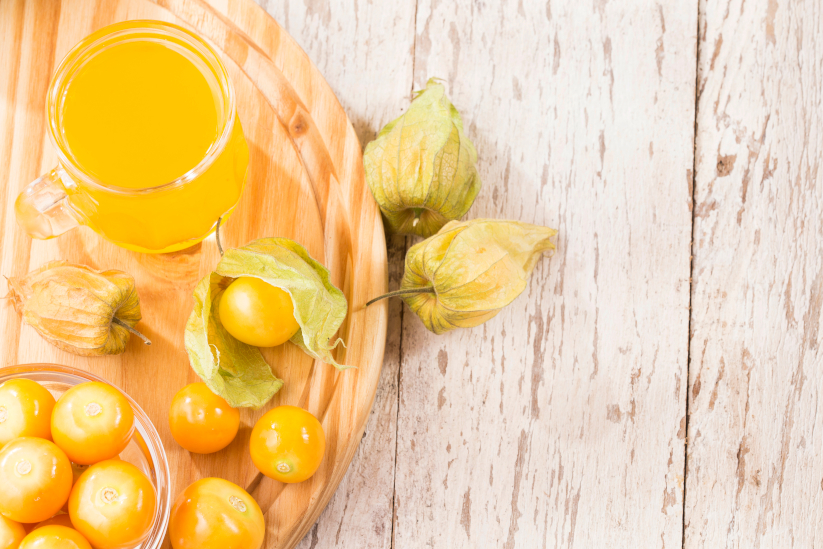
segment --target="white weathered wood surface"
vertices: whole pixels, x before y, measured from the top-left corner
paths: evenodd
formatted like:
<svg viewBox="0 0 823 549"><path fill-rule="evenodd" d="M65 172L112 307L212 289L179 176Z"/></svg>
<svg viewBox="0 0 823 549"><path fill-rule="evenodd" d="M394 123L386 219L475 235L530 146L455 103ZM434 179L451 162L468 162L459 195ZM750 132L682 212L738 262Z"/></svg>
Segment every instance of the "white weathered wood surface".
<svg viewBox="0 0 823 549"><path fill-rule="evenodd" d="M823 152L823 48L823 4L782 0L701 2L697 126L689 425L685 546L689 548L810 548L823 546L823 408L820 401L823 378L820 321L823 298L823 173L819 170Z"/></svg>
<svg viewBox="0 0 823 549"><path fill-rule="evenodd" d="M444 77L478 150L484 187L469 216L512 218L559 228L558 253L540 263L525 293L497 317L478 329L433 336L408 313L403 324L395 504L395 547L599 547L607 541L614 547L673 546L681 541L682 486L689 288L690 206L689 172L692 168L696 5L688 1L653 5L595 2L552 3L511 0L482 4L420 1L416 12L415 85L420 87L431 74Z"/></svg>
<svg viewBox="0 0 823 549"><path fill-rule="evenodd" d="M431 76L443 77L479 153L483 189L469 217L513 218L560 228L557 253L539 264L525 294L485 326L438 337L428 333L407 309L392 305L385 369L372 418L355 461L327 511L302 544L303 549L333 547L508 547L677 547L682 543L688 342L697 23L697 0L676 3L556 2L506 0L501 2L260 1L297 40L320 68L347 110L364 145L408 105L411 91ZM391 242L392 288L402 270L403 239Z"/></svg>

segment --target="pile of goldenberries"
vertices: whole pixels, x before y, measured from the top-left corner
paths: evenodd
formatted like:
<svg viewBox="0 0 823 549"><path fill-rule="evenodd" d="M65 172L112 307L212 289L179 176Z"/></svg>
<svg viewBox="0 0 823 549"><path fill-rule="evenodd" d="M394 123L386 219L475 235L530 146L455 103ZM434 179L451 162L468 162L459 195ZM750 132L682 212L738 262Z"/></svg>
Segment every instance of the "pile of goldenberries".
<svg viewBox="0 0 823 549"><path fill-rule="evenodd" d="M124 549L138 545L149 533L155 516L156 494L152 481L137 467L118 458L128 444L134 431L134 412L127 398L114 387L100 382L81 383L68 390L56 401L49 391L36 382L26 379L14 379L0 385L0 487L0 549L30 549L58 547L68 549Z"/></svg>
<svg viewBox="0 0 823 549"><path fill-rule="evenodd" d="M154 484L140 468L119 458L134 434L135 415L129 400L117 388L102 382L81 383L69 389L57 401L46 388L31 380L19 378L0 384L0 549L131 549L145 540L153 527L158 502ZM226 549L259 549L265 537L265 519L255 500L242 488L222 478L199 479L179 494L171 511L168 535L173 549L201 549L208 546ZM310 412L295 406L277 406L258 419L248 440L252 460L263 474L286 483L302 482L314 475L323 459L325 438L321 424ZM174 398L169 414L170 429L177 443L193 453L219 452L233 441L239 429L240 413L200 382L184 387Z"/></svg>

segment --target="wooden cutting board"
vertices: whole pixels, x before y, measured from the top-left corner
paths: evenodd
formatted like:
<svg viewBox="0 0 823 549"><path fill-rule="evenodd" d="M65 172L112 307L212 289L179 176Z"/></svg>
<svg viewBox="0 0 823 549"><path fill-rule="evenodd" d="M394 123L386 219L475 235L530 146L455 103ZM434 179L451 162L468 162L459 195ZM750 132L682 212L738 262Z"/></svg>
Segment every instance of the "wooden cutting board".
<svg viewBox="0 0 823 549"><path fill-rule="evenodd" d="M384 302L364 309L365 302L387 290L386 246L379 212L364 181L360 144L344 111L316 67L285 31L251 0L1 0L0 5L0 265L0 276L21 275L56 258L100 268L122 269L134 275L142 303L143 320L138 326L154 343L148 348L133 337L125 353L115 357L83 358L57 350L21 322L8 301L0 302L0 366L40 362L65 364L101 375L134 397L154 421L166 448L173 479L173 497L194 480L209 476L223 477L244 487L258 500L267 520L266 548L291 548L299 542L326 505L346 471L361 438L378 382L385 343L387 310ZM51 75L66 52L83 37L104 26L127 19L153 19L173 22L196 31L220 53L238 92L238 111L251 152L247 186L236 211L221 232L224 247L234 247L264 236L285 236L301 243L332 272L332 281L346 293L350 313L340 332L347 346L337 359L358 368L342 372L311 359L290 343L263 353L285 386L263 411L243 410L241 429L235 441L224 451L206 456L188 454L175 443L168 430L167 413L172 396L185 385L198 379L190 368L183 344L184 327L192 307L191 293L199 280L214 268L220 256L213 237L186 251L167 255L145 255L117 248L84 226L51 241L32 241L16 226L13 202L24 186L57 163L46 133L45 98ZM285 485L259 475L248 455L248 437L256 419L272 406L293 404L305 407L321 419L327 438L326 457L313 479L298 485ZM0 278L0 296L6 293L6 281Z"/></svg>

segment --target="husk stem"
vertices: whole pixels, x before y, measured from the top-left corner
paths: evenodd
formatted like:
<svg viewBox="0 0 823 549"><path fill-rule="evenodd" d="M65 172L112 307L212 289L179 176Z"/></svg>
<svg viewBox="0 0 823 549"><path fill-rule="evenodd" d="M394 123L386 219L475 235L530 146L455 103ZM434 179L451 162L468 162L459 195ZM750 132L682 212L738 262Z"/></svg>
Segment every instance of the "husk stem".
<svg viewBox="0 0 823 549"><path fill-rule="evenodd" d="M220 227L222 219L222 215L221 217L219 217L217 221L215 233L216 235L216 240L219 252L221 256L225 253L224 252L221 242L220 235Z"/></svg>
<svg viewBox="0 0 823 549"><path fill-rule="evenodd" d="M147 337L137 330L131 327L116 317L113 317L111 322L125 329L142 340L146 345L151 345L151 341Z"/></svg>
<svg viewBox="0 0 823 549"><path fill-rule="evenodd" d="M419 224L420 218L423 212L423 208L414 208L414 220L411 227L415 227Z"/></svg>
<svg viewBox="0 0 823 549"><path fill-rule="evenodd" d="M366 307L380 300L393 297L401 297L407 295L417 295L425 293L435 293L433 287L426 287L424 288L418 288L401 290L397 290L393 292L389 292L373 299L366 303Z"/></svg>

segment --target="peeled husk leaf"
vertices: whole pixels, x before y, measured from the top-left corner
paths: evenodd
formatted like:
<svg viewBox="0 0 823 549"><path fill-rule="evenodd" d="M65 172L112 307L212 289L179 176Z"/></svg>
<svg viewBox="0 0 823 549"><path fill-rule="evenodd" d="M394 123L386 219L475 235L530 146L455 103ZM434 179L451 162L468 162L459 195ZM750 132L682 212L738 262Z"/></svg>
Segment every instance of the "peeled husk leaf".
<svg viewBox="0 0 823 549"><path fill-rule="evenodd" d="M218 311L220 298L227 287L238 277L256 277L289 293L294 305L294 316L301 328L290 340L312 357L334 365L342 370L347 367L336 362L332 354L337 343L330 344L331 339L340 327L347 314L347 302L342 292L331 284L328 270L314 260L302 246L286 238L264 238L225 252L213 273L201 280L194 292L195 306L186 326L185 345L193 368L213 392L223 397L234 407L260 407L270 400L283 384L272 372L258 348L239 341L229 334L220 323Z"/></svg>
<svg viewBox="0 0 823 549"><path fill-rule="evenodd" d="M410 248L406 256L404 277L398 294L431 332L441 334L456 328L467 328L479 325L493 317L524 290L536 263L544 253L555 248L550 239L558 232L554 229L515 221L477 219L464 222L450 222L436 235Z"/></svg>
<svg viewBox="0 0 823 549"><path fill-rule="evenodd" d="M430 79L425 89L419 92L406 112L383 128L376 139L367 146L364 153L365 175L371 191L383 214L390 232L428 237L436 233L449 221L459 219L469 210L482 185L476 169L477 154L474 146L464 133L460 115L445 95L445 87L435 79Z"/></svg>
<svg viewBox="0 0 823 549"><path fill-rule="evenodd" d="M125 326L132 328L141 320L139 299L132 276L124 272L114 270L96 271L85 266L71 264L66 261L53 261L23 276L9 278L10 291L9 296L17 312L21 314L24 321L31 326L45 339L62 350L83 356L99 356L123 353L131 333Z"/></svg>

